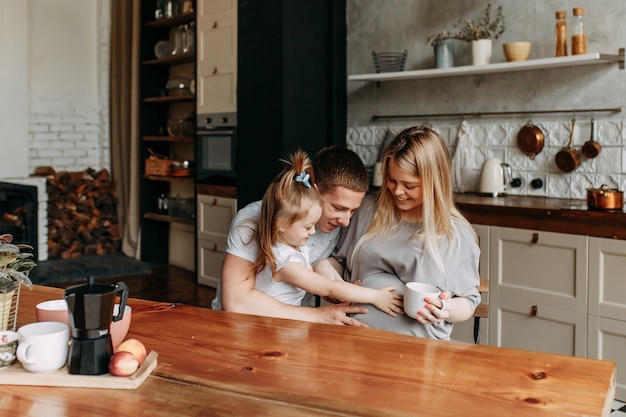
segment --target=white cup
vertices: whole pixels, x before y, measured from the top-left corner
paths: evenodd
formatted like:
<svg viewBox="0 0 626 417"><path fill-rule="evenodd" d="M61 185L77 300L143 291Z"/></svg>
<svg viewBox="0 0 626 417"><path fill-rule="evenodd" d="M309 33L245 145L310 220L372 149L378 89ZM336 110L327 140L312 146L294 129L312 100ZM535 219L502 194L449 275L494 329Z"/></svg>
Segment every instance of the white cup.
<svg viewBox="0 0 626 417"><path fill-rule="evenodd" d="M68 347L70 334L68 325L61 322L37 322L22 326L18 330L18 338L17 358L21 363L23 368L30 372L46 372L58 370L66 364L68 356Z"/></svg>
<svg viewBox="0 0 626 417"><path fill-rule="evenodd" d="M413 318L419 317L418 310L425 310L425 304L426 306L425 298L427 297L431 299L438 299L441 292L439 288L429 284L417 282L410 282L406 284L404 292L404 310L407 315Z"/></svg>

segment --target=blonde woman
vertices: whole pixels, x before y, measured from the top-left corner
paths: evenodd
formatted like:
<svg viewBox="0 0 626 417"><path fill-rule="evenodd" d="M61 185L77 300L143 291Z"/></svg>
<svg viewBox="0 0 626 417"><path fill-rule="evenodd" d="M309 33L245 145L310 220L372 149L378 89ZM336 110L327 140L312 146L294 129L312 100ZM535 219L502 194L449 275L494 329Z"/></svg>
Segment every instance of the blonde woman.
<svg viewBox="0 0 626 417"><path fill-rule="evenodd" d="M432 284L445 291L441 299L430 300L425 311L420 311L417 320L406 315L388 316L371 309L368 314L353 316L368 326L411 335L448 340L454 323L468 320L480 301L478 263L480 253L474 231L453 203L449 153L440 134L426 127L419 126L402 130L386 148L382 158L383 184L375 200L366 199L348 228L344 230L333 262L340 270L345 266L344 280L361 280L363 286L368 288L397 287L402 291L406 282L414 281Z"/></svg>
<svg viewBox="0 0 626 417"><path fill-rule="evenodd" d="M402 313L402 296L393 292L398 288L392 286L374 290L349 283L342 280L331 280L312 271L309 259L307 241L316 232L315 227L322 214L322 201L314 185L313 167L306 153L299 151L291 156L287 167L275 178L266 191L262 200L260 217L254 228L253 238L260 249L251 275L256 277L255 288L271 296L284 303L299 306L306 292L322 296L353 302L372 304L385 314L395 318L396 313Z"/></svg>

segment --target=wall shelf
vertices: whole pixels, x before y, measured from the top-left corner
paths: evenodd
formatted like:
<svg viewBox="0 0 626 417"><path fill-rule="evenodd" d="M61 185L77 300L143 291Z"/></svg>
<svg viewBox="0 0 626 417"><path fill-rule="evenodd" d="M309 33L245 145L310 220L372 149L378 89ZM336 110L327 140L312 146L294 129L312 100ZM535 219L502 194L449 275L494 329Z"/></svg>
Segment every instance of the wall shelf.
<svg viewBox="0 0 626 417"><path fill-rule="evenodd" d="M194 183L194 178L190 176L166 176L148 175L144 175L143 178L149 180L153 181L157 181L173 183Z"/></svg>
<svg viewBox="0 0 626 417"><path fill-rule="evenodd" d="M143 99L143 102L148 103L167 103L176 102L195 101L195 95L181 95L179 96L166 96L148 97Z"/></svg>
<svg viewBox="0 0 626 417"><path fill-rule="evenodd" d="M167 215L152 213L145 213L144 218L162 222L171 223L176 223L183 224L194 225L194 220L192 219L171 216Z"/></svg>
<svg viewBox="0 0 626 417"><path fill-rule="evenodd" d="M581 55L537 59L518 62L506 62L477 66L472 65L441 69L429 69L380 73L362 74L355 74L347 76L349 81L379 82L386 81L396 81L474 75L478 75L494 73L500 73L575 66L606 64L618 63L620 69L624 69L624 48L621 47L617 55L597 53L592 53Z"/></svg>
<svg viewBox="0 0 626 417"><path fill-rule="evenodd" d="M163 136L143 136L142 139L143 141L162 142L170 142L191 143L195 143L195 137L187 136L173 136L165 135Z"/></svg>

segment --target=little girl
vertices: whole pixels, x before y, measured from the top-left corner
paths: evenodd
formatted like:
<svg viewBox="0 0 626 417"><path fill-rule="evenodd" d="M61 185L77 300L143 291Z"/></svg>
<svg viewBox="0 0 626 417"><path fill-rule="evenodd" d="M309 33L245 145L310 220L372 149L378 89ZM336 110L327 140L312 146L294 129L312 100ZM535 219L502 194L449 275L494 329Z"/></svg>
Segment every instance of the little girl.
<svg viewBox="0 0 626 417"><path fill-rule="evenodd" d="M380 289L366 288L340 280L331 280L313 271L309 262L307 241L315 232L315 226L321 215L321 200L314 184L312 163L304 151L298 151L287 161L282 161L288 164L272 182L266 191L262 200L261 213L253 235L259 247L259 253L253 273L256 277L255 288L268 294L285 303L299 305L306 292L347 302L369 303L393 317L402 312L402 296L394 293L396 287L387 287Z"/></svg>

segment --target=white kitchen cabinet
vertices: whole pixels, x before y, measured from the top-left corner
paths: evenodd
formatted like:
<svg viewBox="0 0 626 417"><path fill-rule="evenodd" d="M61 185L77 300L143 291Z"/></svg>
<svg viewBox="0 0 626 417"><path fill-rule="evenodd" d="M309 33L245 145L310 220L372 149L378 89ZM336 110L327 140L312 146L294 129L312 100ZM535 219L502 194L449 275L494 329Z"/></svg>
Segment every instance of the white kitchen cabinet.
<svg viewBox="0 0 626 417"><path fill-rule="evenodd" d="M237 109L237 0L198 0L197 31L197 114L226 113L235 113Z"/></svg>
<svg viewBox="0 0 626 417"><path fill-rule="evenodd" d="M616 398L626 400L626 245L626 241L591 237L589 244L589 312L588 320L589 334L588 357L615 361L617 363Z"/></svg>
<svg viewBox="0 0 626 417"><path fill-rule="evenodd" d="M587 295L588 237L576 235L490 226L490 277L489 340L491 345L585 357L587 353Z"/></svg>
<svg viewBox="0 0 626 417"><path fill-rule="evenodd" d="M489 226L481 225L472 225L477 235L481 253L479 263L479 271L481 278L489 279ZM452 340L470 343L474 343L474 329L475 319L473 317L464 322L454 324L453 331L451 335ZM489 344L489 335L488 330L489 322L489 318L479 318L479 344ZM489 294L483 294L481 303L489 304Z"/></svg>
<svg viewBox="0 0 626 417"><path fill-rule="evenodd" d="M210 195L199 194L197 202L197 231L198 253L197 277L198 283L216 288L221 278L221 270L224 257L228 233L231 222L236 213L237 207L237 200L233 198L229 198Z"/></svg>

